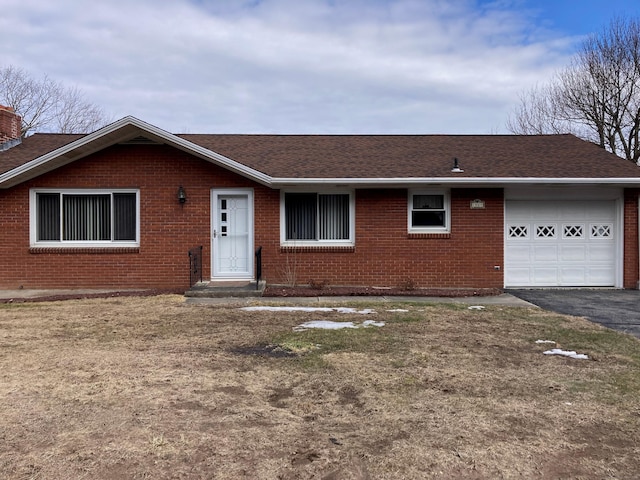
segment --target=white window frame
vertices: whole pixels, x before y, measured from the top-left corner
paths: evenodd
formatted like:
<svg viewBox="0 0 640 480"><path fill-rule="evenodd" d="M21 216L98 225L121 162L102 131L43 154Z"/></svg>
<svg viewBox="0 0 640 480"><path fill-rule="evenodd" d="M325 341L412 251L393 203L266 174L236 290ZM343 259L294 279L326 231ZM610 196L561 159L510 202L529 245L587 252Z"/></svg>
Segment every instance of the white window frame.
<svg viewBox="0 0 640 480"><path fill-rule="evenodd" d="M450 233L451 225L451 206L450 191L446 189L416 189L414 190L409 190L407 200L407 217L408 233ZM445 212L445 223L444 227L439 226L425 227L416 227L412 226L413 197L416 195L443 195L443 208Z"/></svg>
<svg viewBox="0 0 640 480"><path fill-rule="evenodd" d="M343 189L287 189L280 192L280 240L281 246L294 247L302 246L307 247L348 246L355 246L355 195L353 190ZM349 238L344 240L286 240L286 227L285 194L288 193L314 193L320 195L349 195Z"/></svg>
<svg viewBox="0 0 640 480"><path fill-rule="evenodd" d="M37 247L74 248L107 248L140 247L140 194L139 189L64 189L42 188L31 188L29 194L30 247ZM64 195L108 195L120 193L135 193L136 197L136 232L134 241L67 241L63 240L55 241L37 241L37 194L41 193L48 194L54 193ZM113 216L111 220L113 223Z"/></svg>

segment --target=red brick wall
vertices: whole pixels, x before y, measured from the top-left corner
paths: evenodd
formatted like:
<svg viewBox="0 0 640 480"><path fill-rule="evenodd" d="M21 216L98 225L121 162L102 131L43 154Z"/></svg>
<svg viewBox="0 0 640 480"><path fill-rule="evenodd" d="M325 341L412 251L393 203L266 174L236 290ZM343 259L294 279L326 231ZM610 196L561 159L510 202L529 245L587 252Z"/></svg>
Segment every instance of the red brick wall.
<svg viewBox="0 0 640 480"><path fill-rule="evenodd" d="M412 235L407 232L407 189L360 189L356 191L356 244L353 248L289 249L280 247L279 207L280 193L172 148L160 146L115 146L8 190L0 190L0 288L140 288L187 289L189 284L188 249L203 244L203 275L206 280L211 276L210 233L210 188L253 188L255 207L255 247L263 246L263 276L270 283L286 283L287 264L296 266L296 279L299 284L314 282L332 285L498 288L503 287L503 189L452 189L451 194L451 233L439 235ZM139 188L141 203L141 243L138 249L29 249L29 189L34 187L49 188ZM636 288L638 280L638 190L627 190L625 196L625 218L624 287ZM185 189L188 201L181 206L177 199L177 189L181 184ZM477 198L485 202L485 209L470 209L470 202Z"/></svg>
<svg viewBox="0 0 640 480"><path fill-rule="evenodd" d="M115 146L6 191L0 190L0 201L3 207L0 214L0 288L95 288L102 287L187 289L189 282L189 267L188 248L204 245L203 274L210 278L210 188L255 187L256 204L266 195L274 195L270 190L204 161L171 148L160 146ZM141 215L140 224L141 236L139 249L29 249L29 191L31 187L52 188L140 188ZM181 184L185 189L188 202L181 206L177 199L177 191Z"/></svg>
<svg viewBox="0 0 640 480"><path fill-rule="evenodd" d="M296 279L301 285L313 282L336 285L390 286L499 288L503 287L502 261L503 257L503 189L453 189L451 193L451 234L419 235L407 233L407 189L356 190L356 244L354 248L328 248L324 249L302 248L279 248L277 243L265 252L267 281L274 283L287 283L286 266L296 265ZM471 210L470 203L475 198L485 200L485 209ZM273 223L278 226L276 205Z"/></svg>
<svg viewBox="0 0 640 480"><path fill-rule="evenodd" d="M0 143L10 140L20 138L21 132L21 117L15 114L13 108L0 105Z"/></svg>
<svg viewBox="0 0 640 480"><path fill-rule="evenodd" d="M638 288L639 273L638 214L638 197L640 190L636 189L626 189L624 197L624 269L623 288Z"/></svg>
<svg viewBox="0 0 640 480"><path fill-rule="evenodd" d="M0 233L0 288L152 288L187 289L189 281L187 249L203 244L203 273L205 280L211 276L210 235L210 188L254 187L255 215L255 246L263 246L263 276L270 283L285 283L284 267L295 258L297 282L304 284L311 281L339 285L471 287L503 287L502 271L494 270L494 265L502 266L503 241L502 236L503 214L502 190L452 190L451 234L428 236L407 234L407 192L403 189L379 190L357 190L356 195L356 246L348 249L310 249L294 252L280 247L279 230L279 191L273 190L171 148L159 146L115 146L6 191L0 191L0 200L3 204ZM29 245L29 188L139 188L141 204L141 241L138 249L32 249ZM471 210L468 205L474 197L486 201L486 210ZM177 200L177 189L181 185L186 189L187 201L183 206Z"/></svg>

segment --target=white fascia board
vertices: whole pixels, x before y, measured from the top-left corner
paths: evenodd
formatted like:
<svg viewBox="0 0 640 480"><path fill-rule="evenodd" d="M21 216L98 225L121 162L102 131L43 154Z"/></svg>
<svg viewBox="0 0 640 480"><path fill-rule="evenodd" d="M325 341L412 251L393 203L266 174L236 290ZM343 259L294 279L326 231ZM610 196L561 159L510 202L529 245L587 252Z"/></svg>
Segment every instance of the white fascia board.
<svg viewBox="0 0 640 480"><path fill-rule="evenodd" d="M271 178L263 173L250 168L215 152L183 139L166 131L131 116L127 116L92 133L28 162L0 175L0 186L9 181L40 167L53 160L61 157L112 133L116 133L119 129L129 126L133 126L149 134L162 140L166 143L182 150L190 152L265 185L271 184Z"/></svg>
<svg viewBox="0 0 640 480"><path fill-rule="evenodd" d="M271 187L299 185L338 185L371 186L391 186L437 184L464 185L478 185L535 184L543 184L606 185L627 185L640 186L640 177L624 178L560 178L554 177L550 178L536 177L484 177L472 178L466 177L462 178L444 177L414 177L408 178L399 177L395 178L271 178Z"/></svg>
<svg viewBox="0 0 640 480"><path fill-rule="evenodd" d="M133 124L132 120L138 120L133 117L126 117L117 121L79 139L19 166L0 175L0 185L6 181L23 174L42 165L47 163L55 158L63 156L79 147L86 145L99 138L115 131L129 123Z"/></svg>

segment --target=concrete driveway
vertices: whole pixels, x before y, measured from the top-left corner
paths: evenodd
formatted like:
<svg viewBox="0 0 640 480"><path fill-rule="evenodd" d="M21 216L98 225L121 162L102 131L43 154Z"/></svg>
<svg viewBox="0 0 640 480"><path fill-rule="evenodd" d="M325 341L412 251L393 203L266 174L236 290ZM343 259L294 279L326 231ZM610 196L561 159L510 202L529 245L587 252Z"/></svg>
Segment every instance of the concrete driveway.
<svg viewBox="0 0 640 480"><path fill-rule="evenodd" d="M507 292L519 298L545 309L564 314L585 317L604 326L640 337L640 290L576 289L535 289L533 290L508 290Z"/></svg>

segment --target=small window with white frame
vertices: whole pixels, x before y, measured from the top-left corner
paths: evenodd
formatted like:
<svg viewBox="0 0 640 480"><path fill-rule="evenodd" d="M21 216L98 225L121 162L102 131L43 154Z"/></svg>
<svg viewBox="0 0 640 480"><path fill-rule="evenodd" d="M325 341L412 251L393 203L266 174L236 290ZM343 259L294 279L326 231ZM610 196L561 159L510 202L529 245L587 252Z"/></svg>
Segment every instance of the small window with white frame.
<svg viewBox="0 0 640 480"><path fill-rule="evenodd" d="M446 233L450 232L450 197L448 191L440 190L415 190L409 191L408 206L408 227L410 233Z"/></svg>
<svg viewBox="0 0 640 480"><path fill-rule="evenodd" d="M287 191L281 193L281 244L295 246L324 245L354 245L354 225L355 206L352 192L338 191L319 192L299 191Z"/></svg>
<svg viewBox="0 0 640 480"><path fill-rule="evenodd" d="M98 190L72 189L63 190L45 189L31 189L30 194L30 237L32 246L79 247L108 247L139 246L139 191L130 189Z"/></svg>

